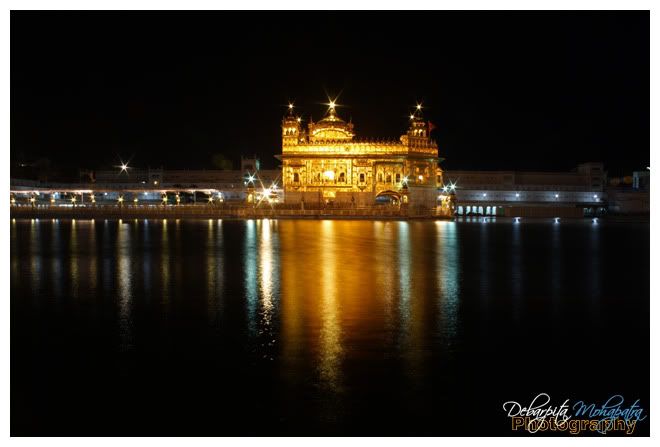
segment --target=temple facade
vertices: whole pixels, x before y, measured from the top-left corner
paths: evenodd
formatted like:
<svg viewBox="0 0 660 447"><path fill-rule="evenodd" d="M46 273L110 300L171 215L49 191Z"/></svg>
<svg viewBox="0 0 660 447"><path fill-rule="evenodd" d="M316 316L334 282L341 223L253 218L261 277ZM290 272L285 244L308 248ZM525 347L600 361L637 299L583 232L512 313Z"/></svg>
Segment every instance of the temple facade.
<svg viewBox="0 0 660 447"><path fill-rule="evenodd" d="M295 116L290 105L289 114L282 119L282 152L279 157L282 163L282 179L285 201L289 203L331 203L363 206L388 201L393 204L433 207L438 205L438 186L442 184L442 171L439 166L438 146L429 136L429 124L423 120L420 106L410 117L409 130L396 141L365 140L357 139L353 123L342 120L331 102L325 117L316 123L310 120L305 129L300 117Z"/></svg>

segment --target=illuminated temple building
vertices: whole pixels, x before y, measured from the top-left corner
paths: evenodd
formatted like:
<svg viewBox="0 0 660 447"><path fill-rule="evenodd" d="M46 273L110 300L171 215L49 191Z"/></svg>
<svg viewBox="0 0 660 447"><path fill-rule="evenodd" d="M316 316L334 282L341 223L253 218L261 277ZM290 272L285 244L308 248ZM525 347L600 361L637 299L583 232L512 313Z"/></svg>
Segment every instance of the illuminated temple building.
<svg viewBox="0 0 660 447"><path fill-rule="evenodd" d="M407 132L396 141L357 139L353 123L342 120L337 114L335 104L331 102L325 117L316 123L310 120L305 129L301 119L293 114L293 106L289 105L289 114L282 119L282 154L278 157L282 162L282 180L286 203L323 203L349 204L359 206L370 205L385 198L394 203L431 207L436 206L438 184L442 186L442 172L438 165L438 146L429 136L429 125L421 117L421 105L410 117L410 124Z"/></svg>

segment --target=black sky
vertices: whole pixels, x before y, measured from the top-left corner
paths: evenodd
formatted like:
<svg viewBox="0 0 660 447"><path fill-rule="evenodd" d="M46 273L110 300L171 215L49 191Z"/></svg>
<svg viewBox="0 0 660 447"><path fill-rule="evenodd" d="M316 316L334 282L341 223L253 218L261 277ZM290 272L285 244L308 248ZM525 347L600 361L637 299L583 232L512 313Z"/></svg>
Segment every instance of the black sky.
<svg viewBox="0 0 660 447"><path fill-rule="evenodd" d="M237 161L241 154L258 154L266 166L277 166L273 155L280 152L280 122L288 99L294 100L304 117L322 117L326 93L339 94L340 116L353 119L359 136L397 138L407 125L407 115L417 99L425 102L427 118L438 127L434 133L446 169L570 169L582 161L603 161L613 175L649 165L649 12L488 12L198 12L146 13L18 12L11 13L11 152L13 161L47 157L56 163L98 168L116 165L120 156L136 165L211 169L211 156L220 153Z"/></svg>

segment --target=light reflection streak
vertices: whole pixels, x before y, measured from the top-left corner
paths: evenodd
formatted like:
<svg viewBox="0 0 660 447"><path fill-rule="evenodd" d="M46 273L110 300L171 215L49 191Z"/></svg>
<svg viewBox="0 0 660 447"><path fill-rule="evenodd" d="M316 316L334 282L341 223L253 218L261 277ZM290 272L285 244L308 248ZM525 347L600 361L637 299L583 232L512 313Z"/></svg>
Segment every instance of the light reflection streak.
<svg viewBox="0 0 660 447"><path fill-rule="evenodd" d="M33 296L37 296L41 287L42 267L42 257L40 243L41 240L40 235L40 223L34 219L32 219L30 229L30 281L33 293Z"/></svg>
<svg viewBox="0 0 660 447"><path fill-rule="evenodd" d="M258 297L257 280L257 268L256 225L255 220L250 219L245 222L246 229L246 233L244 245L244 268L245 276L244 285L247 301L247 318L248 330L251 335L256 335L257 326L256 319L256 314Z"/></svg>
<svg viewBox="0 0 660 447"><path fill-rule="evenodd" d="M512 226L512 256L511 269L512 291L512 311L514 320L516 323L520 323L524 309L523 307L522 294L522 284L523 280L522 267L522 252L521 233L523 225L516 222Z"/></svg>
<svg viewBox="0 0 660 447"><path fill-rule="evenodd" d="M261 324L266 327L270 326L272 317L273 309L273 250L271 238L271 224L270 220L266 219L262 221L261 230L259 252L259 278L261 299L262 315Z"/></svg>
<svg viewBox="0 0 660 447"><path fill-rule="evenodd" d="M273 255L272 250L270 221L266 219L262 221L261 229L259 253L259 274L260 288L264 318L264 322L267 326L270 322L270 318L273 306L272 283L272 261Z"/></svg>
<svg viewBox="0 0 660 447"><path fill-rule="evenodd" d="M302 236L301 231L304 227L306 222L302 221L287 221L282 224L280 233L281 243L281 260L282 264L281 273L281 327L280 374L284 379L286 390L292 394L292 398L296 399L294 393L299 383L298 377L309 375L305 370L306 345L304 341L307 334L306 329L310 320L310 315L305 308L306 298L310 293L306 275L313 274L313 270L305 267L308 263L306 246L296 251L297 242Z"/></svg>
<svg viewBox="0 0 660 447"><path fill-rule="evenodd" d="M374 275L376 279L377 289L378 295L382 297L384 302L384 323L390 336L396 332L394 303L397 295L397 287L394 286L393 260L397 259L396 247L394 243L395 236L394 231L394 223L390 222L376 221L373 223L374 229L374 237L376 258L372 265L375 269Z"/></svg>
<svg viewBox="0 0 660 447"><path fill-rule="evenodd" d="M112 243L110 233L109 223L105 219L103 227L103 231L101 239L102 241L102 250L103 255L102 262L102 272L101 276L102 280L102 285L104 292L114 297L115 293L115 278L113 275L112 268L114 265L113 259L110 254L112 251Z"/></svg>
<svg viewBox="0 0 660 447"><path fill-rule="evenodd" d="M77 223L75 219L72 219L71 224L71 230L69 244L69 261L70 275L71 295L73 298L77 298L79 293L79 252L77 232Z"/></svg>
<svg viewBox="0 0 660 447"><path fill-rule="evenodd" d="M481 225L480 230L480 243L479 247L480 251L479 255L480 265L480 275L478 279L480 287L481 306L482 318L486 319L490 310L490 276L491 272L490 247L489 236L491 229L491 225Z"/></svg>
<svg viewBox="0 0 660 447"><path fill-rule="evenodd" d="M56 298L61 298L63 294L63 287L62 283L63 279L62 268L62 258L63 254L61 248L61 240L62 236L60 226L60 220L56 218L52 225L51 246L51 272L53 296Z"/></svg>
<svg viewBox="0 0 660 447"><path fill-rule="evenodd" d="M142 252L142 279L143 289L145 293L145 297L150 301L152 284L151 277L152 263L151 256L152 250L150 237L151 235L149 228L149 221L146 219L143 220L143 243L144 249Z"/></svg>
<svg viewBox="0 0 660 447"><path fill-rule="evenodd" d="M276 341L277 334L277 329L275 325L275 319L278 312L280 291L280 281L279 238L275 221L268 219L264 219L261 224L259 251L259 285L261 301L260 317L260 334L264 340L262 345L265 349L262 357L270 360L274 359L273 352Z"/></svg>
<svg viewBox="0 0 660 447"><path fill-rule="evenodd" d="M218 324L222 307L222 299L224 288L224 253L222 227L222 221L218 219L217 224L211 219L208 220L207 239L207 298L209 322L213 325Z"/></svg>
<svg viewBox="0 0 660 447"><path fill-rule="evenodd" d="M340 365L343 352L342 339L341 341L342 332L339 318L337 289L338 273L337 268L335 230L335 222L331 220L323 220L321 224L321 263L323 267L320 272L321 276L320 281L320 314L321 318L320 341L320 357L319 361L320 377L323 384L331 390L337 392L341 390L341 374Z"/></svg>
<svg viewBox="0 0 660 447"><path fill-rule="evenodd" d="M16 219L12 217L11 223L10 238L12 251L11 260L11 284L14 285L18 284L19 277L20 273L19 264L19 256L15 255L13 251L18 250L17 246L18 242L18 238L16 224Z"/></svg>
<svg viewBox="0 0 660 447"><path fill-rule="evenodd" d="M170 278L170 252L168 232L168 220L163 218L161 228L161 262L160 271L162 283L161 282L162 303L166 311L169 305L170 299L170 287L171 283Z"/></svg>
<svg viewBox="0 0 660 447"><path fill-rule="evenodd" d="M398 272L399 276L399 304L400 322L402 329L401 335L405 340L405 345L409 336L411 319L410 301L411 295L411 252L409 228L409 223L405 221L400 221L397 225Z"/></svg>
<svg viewBox="0 0 660 447"><path fill-rule="evenodd" d="M437 243L436 260L436 275L441 296L440 311L440 323L442 336L445 346L451 347L457 336L458 307L459 303L460 288L459 284L460 270L459 247L457 232L457 224L453 222L438 222L436 224L436 239Z"/></svg>
<svg viewBox="0 0 660 447"><path fill-rule="evenodd" d="M552 225L551 227L552 235L551 240L550 271L551 279L549 287L551 294L553 318L553 322L557 324L562 324L559 320L560 316L561 284L561 232L562 225Z"/></svg>
<svg viewBox="0 0 660 447"><path fill-rule="evenodd" d="M96 242L96 228L95 221L93 218L90 223L88 246L90 247L89 276L89 286L92 294L96 294L98 285L97 283L98 271L98 258Z"/></svg>
<svg viewBox="0 0 660 447"><path fill-rule="evenodd" d="M590 311L595 319L601 318L601 302L602 296L601 283L602 259L601 230L601 225L591 225L590 231L589 248L590 259L589 268L587 273L590 279L589 290L589 294L591 298L591 306Z"/></svg>
<svg viewBox="0 0 660 447"><path fill-rule="evenodd" d="M182 270L183 266L181 262L177 262L182 251L182 240L181 236L183 232L181 226L181 219L175 219L174 232L175 247L174 260L174 278L170 285L175 287L175 296L179 297L183 296L183 291L184 284L182 280Z"/></svg>
<svg viewBox="0 0 660 447"><path fill-rule="evenodd" d="M131 267L132 256L131 253L131 226L120 221L118 224L117 243L117 250L118 266L117 277L119 300L119 325L120 349L125 351L131 349L133 344L132 335L132 291L133 273Z"/></svg>

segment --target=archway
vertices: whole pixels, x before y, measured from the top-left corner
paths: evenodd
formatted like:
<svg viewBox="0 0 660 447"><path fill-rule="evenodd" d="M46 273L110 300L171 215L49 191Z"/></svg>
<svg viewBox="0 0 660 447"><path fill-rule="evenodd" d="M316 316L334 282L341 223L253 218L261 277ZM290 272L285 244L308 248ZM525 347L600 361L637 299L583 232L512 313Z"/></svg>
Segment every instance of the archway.
<svg viewBox="0 0 660 447"><path fill-rule="evenodd" d="M375 198L375 203L378 205L396 205L400 204L401 200L401 194L395 191L389 190L378 192Z"/></svg>

